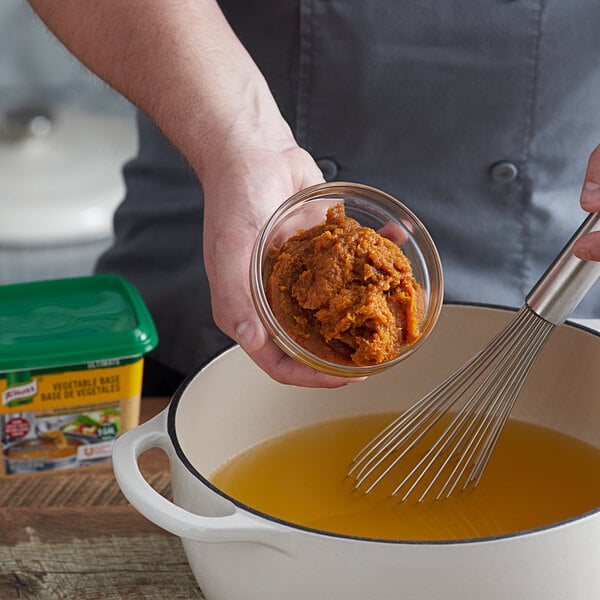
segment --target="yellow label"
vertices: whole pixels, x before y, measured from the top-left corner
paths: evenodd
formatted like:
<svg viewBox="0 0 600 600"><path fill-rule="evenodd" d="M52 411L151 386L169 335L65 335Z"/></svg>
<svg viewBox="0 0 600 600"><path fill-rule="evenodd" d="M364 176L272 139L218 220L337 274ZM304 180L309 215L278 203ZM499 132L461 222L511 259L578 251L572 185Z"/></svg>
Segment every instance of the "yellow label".
<svg viewBox="0 0 600 600"><path fill-rule="evenodd" d="M0 391L2 399L0 413L5 413L59 408L126 399L141 393L143 360L139 360L125 365L39 374L32 371L30 380L14 385L7 385L6 379L0 379Z"/></svg>

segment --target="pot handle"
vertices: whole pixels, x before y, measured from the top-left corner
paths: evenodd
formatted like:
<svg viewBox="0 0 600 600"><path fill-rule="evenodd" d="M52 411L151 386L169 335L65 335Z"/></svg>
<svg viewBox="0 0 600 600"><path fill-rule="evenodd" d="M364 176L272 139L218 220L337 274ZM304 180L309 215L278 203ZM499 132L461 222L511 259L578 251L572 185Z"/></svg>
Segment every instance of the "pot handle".
<svg viewBox="0 0 600 600"><path fill-rule="evenodd" d="M234 512L230 515L215 517L202 516L188 511L165 498L152 487L143 476L138 465L138 459L141 453L153 448L161 448L173 461L173 447L166 432L167 408L160 413L141 425L122 434L115 442L112 455L113 469L118 485L129 502L144 516L158 526L182 538L202 542L229 542L250 541L268 544L283 550L280 545L272 542L290 536L280 536L283 532L277 525L256 521L257 517L246 515L234 506Z"/></svg>

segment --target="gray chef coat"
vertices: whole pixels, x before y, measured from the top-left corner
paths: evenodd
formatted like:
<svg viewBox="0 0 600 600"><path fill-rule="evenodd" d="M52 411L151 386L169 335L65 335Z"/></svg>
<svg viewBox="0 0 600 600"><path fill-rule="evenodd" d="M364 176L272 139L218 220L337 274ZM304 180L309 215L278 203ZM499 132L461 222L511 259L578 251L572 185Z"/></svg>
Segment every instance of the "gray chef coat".
<svg viewBox="0 0 600 600"><path fill-rule="evenodd" d="M328 180L356 181L379 187L400 199L419 216L431 233L440 252L445 273L445 300L520 306L530 288L586 215L577 203L589 154L600 141L600 4L598 0L292 0L223 0L221 5L229 21L262 70L285 117L300 143L314 156ZM98 270L122 273L138 287L155 319L161 339L154 358L185 374L230 341L213 324L202 254L203 205L201 188L192 171L146 117L140 116L140 147L138 157L125 167L127 194L115 217L116 243L99 261ZM600 290L594 288L578 309L578 315L600 317Z"/></svg>

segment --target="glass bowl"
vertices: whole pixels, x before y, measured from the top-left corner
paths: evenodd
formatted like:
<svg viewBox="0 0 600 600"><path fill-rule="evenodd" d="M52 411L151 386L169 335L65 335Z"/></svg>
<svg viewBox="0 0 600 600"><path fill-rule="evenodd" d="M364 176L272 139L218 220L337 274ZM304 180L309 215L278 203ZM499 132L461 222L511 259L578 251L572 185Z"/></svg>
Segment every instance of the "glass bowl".
<svg viewBox="0 0 600 600"><path fill-rule="evenodd" d="M363 184L340 182L330 182L306 188L287 199L273 214L257 238L253 251L250 276L251 292L257 312L270 336L284 352L297 361L328 374L346 377L361 377L378 373L390 368L410 355L426 340L437 321L443 301L443 277L440 259L432 238L420 220L403 204L385 192ZM395 242L410 262L414 279L420 285L423 295L423 308L420 326L420 336L413 343L404 345L398 355L391 360L375 364L361 365L339 363L319 357L305 348L288 334L275 317L267 298L266 286L271 270L270 255L274 248L280 248L292 235L324 222L328 208L343 202L347 217L353 218L363 226L371 228Z"/></svg>

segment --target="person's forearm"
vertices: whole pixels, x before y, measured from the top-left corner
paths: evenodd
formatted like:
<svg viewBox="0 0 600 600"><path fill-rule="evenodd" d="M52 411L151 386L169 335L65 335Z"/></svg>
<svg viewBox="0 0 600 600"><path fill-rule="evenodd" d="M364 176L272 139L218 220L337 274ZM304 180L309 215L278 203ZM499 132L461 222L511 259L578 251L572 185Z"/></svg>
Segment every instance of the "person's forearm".
<svg viewBox="0 0 600 600"><path fill-rule="evenodd" d="M262 75L229 26L214 0L59 0L30 0L31 5L41 18L71 52L96 74L150 116L200 173L205 169L216 139L251 130L261 121L265 121L284 137L288 134Z"/></svg>
<svg viewBox="0 0 600 600"><path fill-rule="evenodd" d="M189 161L199 177L203 190L203 254L210 290L214 321L227 335L236 340L254 361L277 381L298 385L334 387L345 384L347 380L320 373L287 357L268 335L254 308L248 277L253 244L268 218L284 200L305 187L322 182L322 174L309 153L298 147L290 128L283 118L260 71L228 25L215 0L30 0L31 5L67 48L95 73L148 114Z"/></svg>

